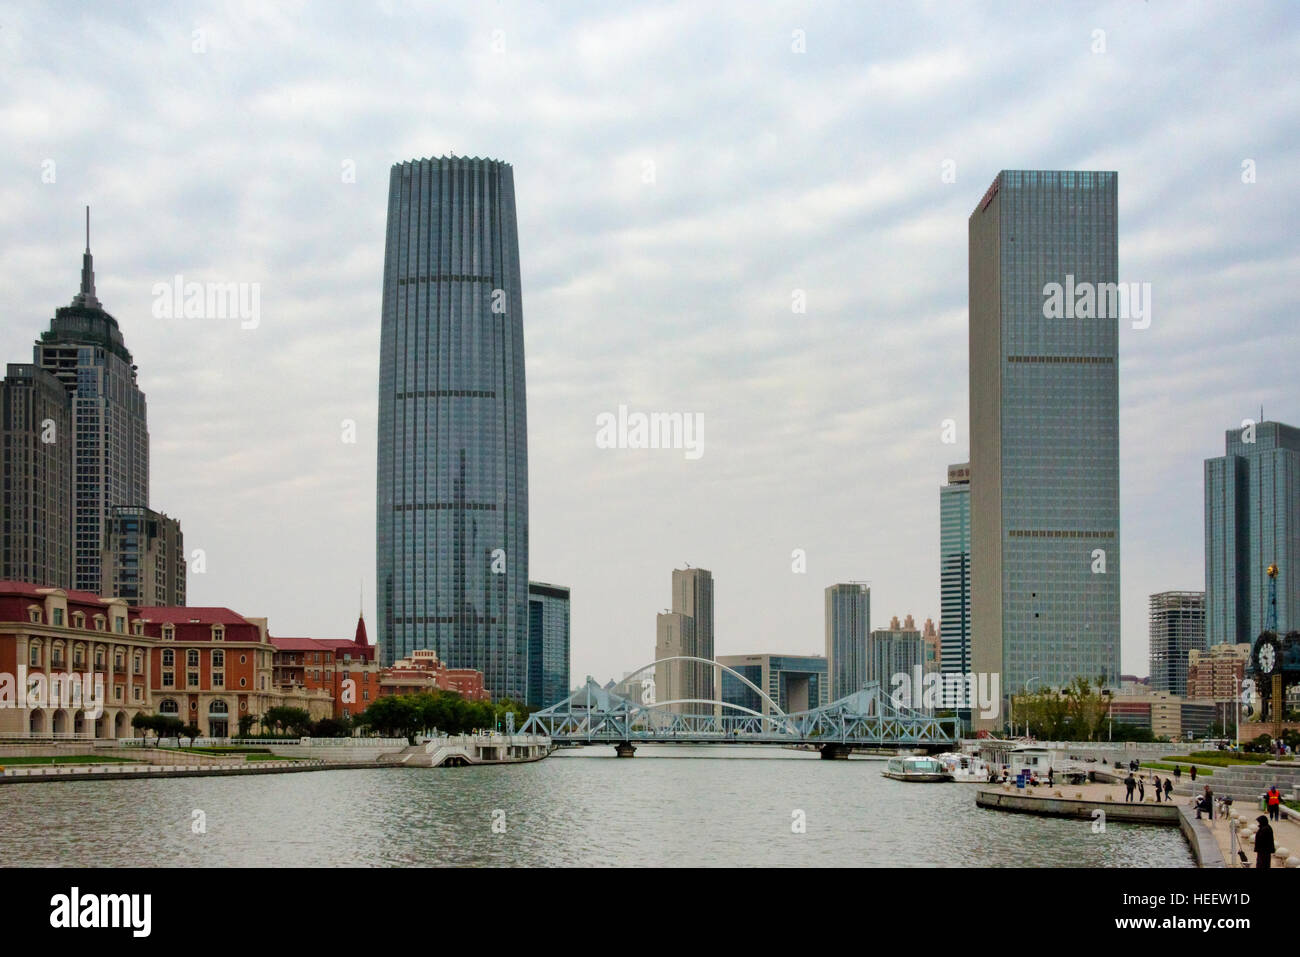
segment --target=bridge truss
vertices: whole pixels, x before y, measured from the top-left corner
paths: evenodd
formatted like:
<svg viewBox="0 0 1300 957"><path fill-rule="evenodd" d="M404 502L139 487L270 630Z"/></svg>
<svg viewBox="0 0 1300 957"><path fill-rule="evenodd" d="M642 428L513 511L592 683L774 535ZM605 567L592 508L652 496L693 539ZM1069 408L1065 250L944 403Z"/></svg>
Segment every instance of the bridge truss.
<svg viewBox="0 0 1300 957"><path fill-rule="evenodd" d="M787 714L754 685L740 677L768 702L771 714L716 700L686 699L647 705L600 687L590 677L584 687L559 703L530 715L520 733L543 734L559 745L631 745L639 742L804 745L844 752L853 747L914 747L936 750L957 745L959 736L956 718L939 718L895 705L875 682L824 707ZM691 706L691 711L678 710L678 706Z"/></svg>

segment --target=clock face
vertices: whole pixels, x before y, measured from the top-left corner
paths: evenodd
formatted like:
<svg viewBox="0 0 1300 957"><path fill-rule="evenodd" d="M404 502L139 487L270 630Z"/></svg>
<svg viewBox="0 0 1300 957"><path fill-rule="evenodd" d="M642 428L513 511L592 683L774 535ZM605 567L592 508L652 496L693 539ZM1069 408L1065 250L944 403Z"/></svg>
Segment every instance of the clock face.
<svg viewBox="0 0 1300 957"><path fill-rule="evenodd" d="M1272 643L1265 643L1260 648L1258 654L1258 663L1262 672L1269 674L1273 672L1276 662L1276 649Z"/></svg>

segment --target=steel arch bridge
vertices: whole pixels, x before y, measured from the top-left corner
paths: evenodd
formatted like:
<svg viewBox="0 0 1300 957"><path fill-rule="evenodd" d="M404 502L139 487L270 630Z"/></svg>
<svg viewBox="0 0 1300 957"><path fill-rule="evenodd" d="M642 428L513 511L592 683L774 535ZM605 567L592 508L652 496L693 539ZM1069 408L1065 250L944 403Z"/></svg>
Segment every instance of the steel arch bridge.
<svg viewBox="0 0 1300 957"><path fill-rule="evenodd" d="M683 699L647 705L602 688L589 677L585 686L566 699L531 715L519 732L546 735L557 745L615 745L620 756L630 756L636 743L803 745L822 751L822 757L846 757L852 748L915 748L943 751L960 743L956 718L940 719L917 711L896 707L877 682L821 708L785 714L767 694L732 669L711 660L675 655L633 672L629 678L667 660L693 660L729 671L761 696L774 713L765 714L736 704L710 699ZM695 713L667 709L669 705L697 705Z"/></svg>

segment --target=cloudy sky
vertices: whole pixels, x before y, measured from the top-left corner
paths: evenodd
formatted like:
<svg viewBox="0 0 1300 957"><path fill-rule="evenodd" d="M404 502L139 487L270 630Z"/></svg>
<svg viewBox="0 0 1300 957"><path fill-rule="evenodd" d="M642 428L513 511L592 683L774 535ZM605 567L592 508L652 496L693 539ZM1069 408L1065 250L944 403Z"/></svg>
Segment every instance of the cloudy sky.
<svg viewBox="0 0 1300 957"><path fill-rule="evenodd" d="M845 579L871 582L873 626L896 614L938 618L938 493L948 463L968 459L966 219L1000 168L1100 168L1119 172L1121 280L1152 283L1155 313L1149 329L1122 328L1120 372L1124 670L1147 673L1146 596L1156 590L1203 587L1202 459L1222 453L1223 431L1254 415L1300 424L1295 284L1300 275L1300 20L1291 4L648 4L486 3L475 4L124 6L0 3L0 357L30 362L32 340L77 290L85 203L90 203L99 297L120 322L149 400L153 506L181 518L188 548L205 550L207 571L190 576L190 601L269 617L273 634L350 635L361 593L373 623L375 442L381 278L388 171L395 161L453 153L511 161L517 188L527 354L532 578L572 586L572 676L616 677L653 659L654 615L670 602L670 570L687 562L715 572L717 653L823 650L822 589ZM596 416L619 407L703 414L705 455L596 448ZM260 283L260 323L154 318L152 287L179 274L192 281ZM947 418L960 423L955 445L941 442ZM791 572L793 550L806 551L807 573ZM343 442L343 421L356 421L356 443Z"/></svg>

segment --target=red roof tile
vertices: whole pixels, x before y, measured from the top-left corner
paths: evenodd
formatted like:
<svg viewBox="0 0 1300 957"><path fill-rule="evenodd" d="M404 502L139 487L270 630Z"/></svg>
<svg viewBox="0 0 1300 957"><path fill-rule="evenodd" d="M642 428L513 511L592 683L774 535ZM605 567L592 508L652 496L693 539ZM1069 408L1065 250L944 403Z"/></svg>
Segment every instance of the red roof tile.
<svg viewBox="0 0 1300 957"><path fill-rule="evenodd" d="M155 623L186 624L196 622L200 624L229 624L248 625L253 624L228 608L220 607L159 606L144 606L137 609L141 617Z"/></svg>

